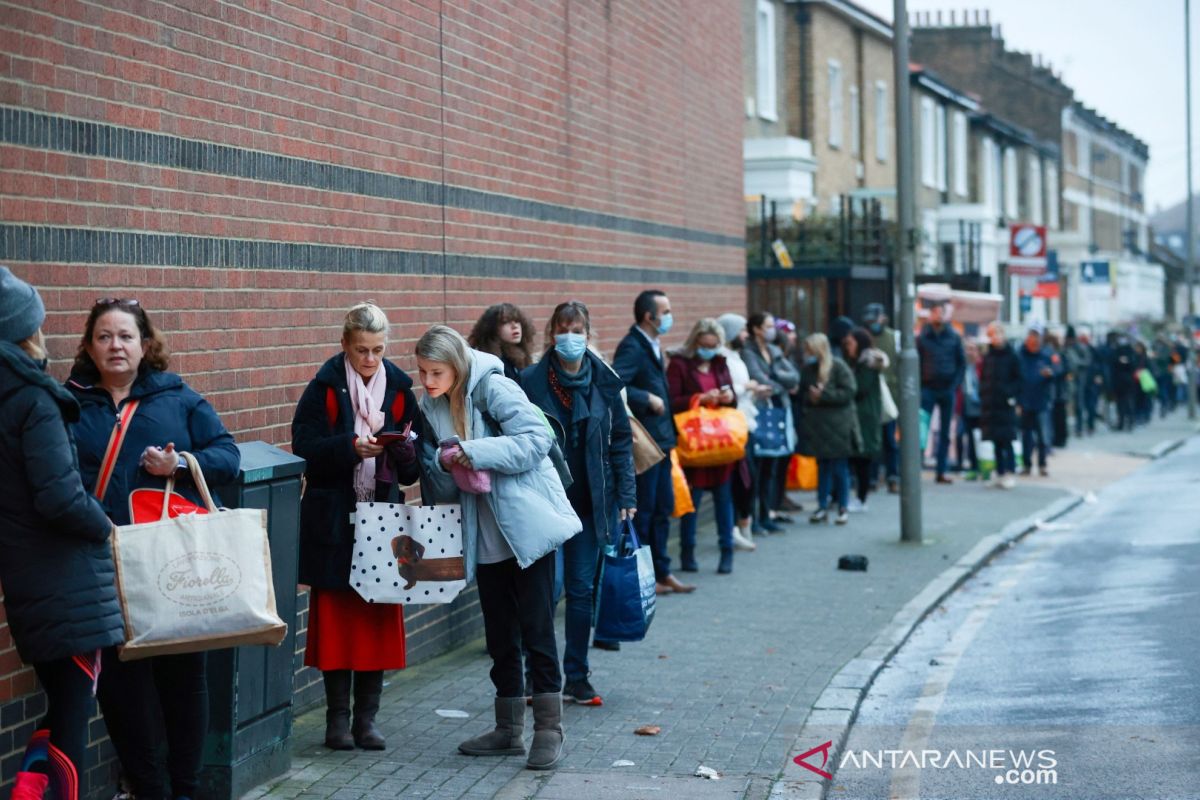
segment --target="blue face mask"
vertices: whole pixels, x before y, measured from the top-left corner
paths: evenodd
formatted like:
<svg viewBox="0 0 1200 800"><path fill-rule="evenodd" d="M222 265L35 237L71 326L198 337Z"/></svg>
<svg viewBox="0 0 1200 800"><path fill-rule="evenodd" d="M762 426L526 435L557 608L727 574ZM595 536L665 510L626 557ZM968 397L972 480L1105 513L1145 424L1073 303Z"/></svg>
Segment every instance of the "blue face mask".
<svg viewBox="0 0 1200 800"><path fill-rule="evenodd" d="M809 355L804 360L805 365L810 366L815 365L819 363L819 359L815 356Z"/></svg>
<svg viewBox="0 0 1200 800"><path fill-rule="evenodd" d="M564 333L555 335L555 350L562 359L569 362L576 362L581 360L587 350L587 340L585 334L575 333Z"/></svg>
<svg viewBox="0 0 1200 800"><path fill-rule="evenodd" d="M661 317L657 327L657 330L660 335L669 333L673 325L673 317L671 313L666 313Z"/></svg>
<svg viewBox="0 0 1200 800"><path fill-rule="evenodd" d="M697 348L696 353L697 357L704 361L710 361L719 353L718 349L708 348Z"/></svg>
<svg viewBox="0 0 1200 800"><path fill-rule="evenodd" d="M878 335L882 332L883 326L880 322L874 322L870 324L869 329L872 334Z"/></svg>

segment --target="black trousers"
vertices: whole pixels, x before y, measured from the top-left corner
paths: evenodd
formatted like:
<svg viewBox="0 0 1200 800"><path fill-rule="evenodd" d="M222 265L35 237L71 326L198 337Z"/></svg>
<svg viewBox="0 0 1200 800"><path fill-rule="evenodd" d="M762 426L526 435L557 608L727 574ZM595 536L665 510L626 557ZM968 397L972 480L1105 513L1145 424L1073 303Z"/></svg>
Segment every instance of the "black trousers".
<svg viewBox="0 0 1200 800"><path fill-rule="evenodd" d="M113 647L104 652L98 695L106 726L122 766L123 773L139 800L160 800L164 798L195 796L208 722L208 701L205 653L160 656L122 663ZM166 771L169 776L169 791L164 781L159 745L166 738Z"/></svg>
<svg viewBox="0 0 1200 800"><path fill-rule="evenodd" d="M755 485L756 466L748 446L744 461L744 467L741 463L736 467L731 484L734 507L737 519L745 519L753 517L755 509L756 490ZM744 477L750 479L745 481Z"/></svg>
<svg viewBox="0 0 1200 800"><path fill-rule="evenodd" d="M853 457L848 460L855 480L857 497L860 503L865 503L869 493L873 470L873 459L869 457Z"/></svg>
<svg viewBox="0 0 1200 800"><path fill-rule="evenodd" d="M38 728L50 732L44 762L31 767L32 771L43 772L49 776L55 797L61 800L77 800L79 793L79 772L84 767L88 736L88 724L93 708L94 653L93 655L35 663L33 667L47 698L47 711ZM39 735L35 734L28 750L40 750Z"/></svg>
<svg viewBox="0 0 1200 800"><path fill-rule="evenodd" d="M526 651L534 694L559 693L563 688L554 628L554 597L555 555L551 552L522 571L515 558L494 564L478 564L476 570L476 578L484 622L487 648L493 663L490 675L499 698L515 698L524 696L524 678L522 666L522 647Z"/></svg>

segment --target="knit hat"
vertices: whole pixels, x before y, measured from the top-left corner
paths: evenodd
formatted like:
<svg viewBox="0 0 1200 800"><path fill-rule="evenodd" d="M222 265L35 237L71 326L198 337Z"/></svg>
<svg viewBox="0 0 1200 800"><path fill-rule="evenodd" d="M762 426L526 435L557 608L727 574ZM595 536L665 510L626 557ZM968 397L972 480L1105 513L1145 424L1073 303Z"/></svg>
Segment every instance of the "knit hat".
<svg viewBox="0 0 1200 800"><path fill-rule="evenodd" d="M885 310L882 303L874 302L866 305L863 312L862 317L863 323L868 324L875 322L885 315Z"/></svg>
<svg viewBox="0 0 1200 800"><path fill-rule="evenodd" d="M733 312L720 315L716 320L722 327L725 334L725 341L728 343L734 341L739 334L747 327L747 318Z"/></svg>
<svg viewBox="0 0 1200 800"><path fill-rule="evenodd" d="M19 343L29 338L40 328L45 318L45 310L43 302L38 293L32 286L13 275L7 267L0 266L0 341Z"/></svg>
<svg viewBox="0 0 1200 800"><path fill-rule="evenodd" d="M785 319L777 318L775 326L780 333L791 334L796 332L796 325L790 321Z"/></svg>

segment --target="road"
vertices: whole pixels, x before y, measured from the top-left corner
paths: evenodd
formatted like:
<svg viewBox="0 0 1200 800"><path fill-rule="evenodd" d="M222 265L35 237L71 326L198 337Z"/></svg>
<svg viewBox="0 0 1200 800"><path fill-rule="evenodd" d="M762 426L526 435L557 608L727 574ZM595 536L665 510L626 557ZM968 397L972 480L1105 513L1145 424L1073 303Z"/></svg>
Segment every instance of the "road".
<svg viewBox="0 0 1200 800"><path fill-rule="evenodd" d="M1070 514L1026 538L979 572L923 623L878 678L864 700L825 796L831 798L996 798L1000 800L1108 800L1112 798L1200 798L1200 439L1193 438L1177 451L1116 482Z"/></svg>

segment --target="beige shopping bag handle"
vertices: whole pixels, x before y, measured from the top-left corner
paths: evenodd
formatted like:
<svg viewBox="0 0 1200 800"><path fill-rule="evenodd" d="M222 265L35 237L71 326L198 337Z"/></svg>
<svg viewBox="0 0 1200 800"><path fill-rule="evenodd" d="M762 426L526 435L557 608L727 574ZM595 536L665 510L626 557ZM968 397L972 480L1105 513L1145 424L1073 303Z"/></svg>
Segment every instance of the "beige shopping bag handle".
<svg viewBox="0 0 1200 800"><path fill-rule="evenodd" d="M179 455L186 463L191 476L204 504L210 513L217 513L218 509L215 505L201 468L195 456L189 452L179 451ZM168 518L169 505L177 474L173 473L167 480L160 517L160 521Z"/></svg>

